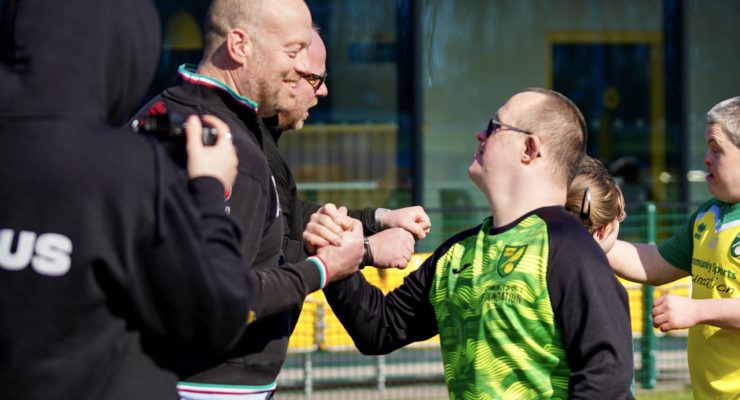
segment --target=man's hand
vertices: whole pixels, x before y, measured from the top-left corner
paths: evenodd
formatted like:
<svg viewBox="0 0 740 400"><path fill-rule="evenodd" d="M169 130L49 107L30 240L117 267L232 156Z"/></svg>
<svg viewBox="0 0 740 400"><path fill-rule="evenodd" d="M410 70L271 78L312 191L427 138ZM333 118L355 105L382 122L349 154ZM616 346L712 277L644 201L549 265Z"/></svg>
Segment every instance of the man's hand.
<svg viewBox="0 0 740 400"><path fill-rule="evenodd" d="M654 300L653 305L653 322L654 326L664 332L677 329L689 328L695 326L698 322L698 308L692 299L680 296L668 294Z"/></svg>
<svg viewBox="0 0 740 400"><path fill-rule="evenodd" d="M186 146L187 156L187 170L190 178L205 176L213 177L219 180L227 191L230 190L236 178L238 161L235 148L231 140L228 126L216 117L208 115L202 116L203 122L214 127L218 134L215 146L204 146L202 142L202 128L201 119L192 114L188 119L185 127L187 139Z"/></svg>
<svg viewBox="0 0 740 400"><path fill-rule="evenodd" d="M425 238L431 228L431 222L429 217L421 206L414 206L387 211L382 215L381 226L385 228L403 228L414 236L418 240Z"/></svg>
<svg viewBox="0 0 740 400"><path fill-rule="evenodd" d="M309 254L314 254L318 248L330 245L339 246L342 240L342 236L344 232L354 227L354 220L347 215L347 209L344 207L337 208L334 204L328 203L311 215L310 220L305 229L303 235L304 246ZM359 230L363 231L361 225Z"/></svg>
<svg viewBox="0 0 740 400"><path fill-rule="evenodd" d="M362 225L360 221L350 218L351 229L343 233L341 239L341 244L338 246L330 245L318 248L316 253L326 265L331 283L332 282L340 280L359 270L365 250L364 245Z"/></svg>
<svg viewBox="0 0 740 400"><path fill-rule="evenodd" d="M402 228L391 228L373 235L368 238L374 261L374 266L378 268L393 268L404 269L408 264L414 252L414 239L412 234Z"/></svg>

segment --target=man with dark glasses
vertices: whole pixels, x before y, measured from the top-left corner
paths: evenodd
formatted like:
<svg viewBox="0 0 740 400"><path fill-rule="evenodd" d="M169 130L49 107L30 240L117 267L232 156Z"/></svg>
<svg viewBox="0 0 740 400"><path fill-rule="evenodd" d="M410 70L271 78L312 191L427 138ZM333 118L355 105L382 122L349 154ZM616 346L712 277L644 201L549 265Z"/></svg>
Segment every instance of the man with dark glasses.
<svg viewBox="0 0 740 400"><path fill-rule="evenodd" d="M439 333L446 381L451 399L489 399L506 398L529 399L629 399L633 370L630 319L626 293L613 274L602 250L574 217L564 209L568 185L573 178L585 148L586 132L584 119L575 105L561 94L547 89L531 88L512 96L498 111L485 130L476 133L479 144L467 173L489 200L491 214L481 225L457 234L443 244L393 292L385 295L357 274L328 286L324 291L333 309L363 354L386 354L413 342L425 340Z"/></svg>
<svg viewBox="0 0 740 400"><path fill-rule="evenodd" d="M313 213L320 209L321 205L299 198L294 177L289 166L277 148L278 141L285 131L301 129L310 109L318 103L319 97L328 96L328 87L325 82L326 74L326 48L318 31L314 29L312 42L308 49L309 71L303 75L304 82L300 82L296 88L297 96L295 106L281 111L276 118L264 119L270 130L270 135L265 135L264 150L277 185L285 227L283 243L283 251L287 262L293 262L304 259L309 254L302 237L304 228ZM408 207L394 210L368 208L350 211L350 216L362 221L365 235L366 253L362 264L380 267L403 268L407 266L414 251L414 238L420 239L425 237L430 228L429 218L421 207Z"/></svg>

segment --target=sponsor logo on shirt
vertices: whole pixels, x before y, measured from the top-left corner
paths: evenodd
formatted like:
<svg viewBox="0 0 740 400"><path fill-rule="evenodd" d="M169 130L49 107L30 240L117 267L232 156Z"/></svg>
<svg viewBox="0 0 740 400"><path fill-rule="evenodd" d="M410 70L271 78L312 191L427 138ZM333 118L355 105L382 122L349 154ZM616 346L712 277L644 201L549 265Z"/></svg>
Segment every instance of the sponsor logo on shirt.
<svg viewBox="0 0 740 400"><path fill-rule="evenodd" d="M509 285L504 284L491 286L487 292L483 294L482 298L484 302L502 303L515 305L524 303L524 294L522 288L515 285Z"/></svg>
<svg viewBox="0 0 740 400"><path fill-rule="evenodd" d="M523 257L528 246L529 245L517 246L512 246L506 245L499 260L497 268L498 272L501 277L505 277L511 274L516 268Z"/></svg>
<svg viewBox="0 0 740 400"><path fill-rule="evenodd" d="M714 262L705 260L698 258L692 258L692 265L705 270L709 273L716 275L720 275L728 278L736 281L737 276L736 272L730 269L725 269L720 265Z"/></svg>

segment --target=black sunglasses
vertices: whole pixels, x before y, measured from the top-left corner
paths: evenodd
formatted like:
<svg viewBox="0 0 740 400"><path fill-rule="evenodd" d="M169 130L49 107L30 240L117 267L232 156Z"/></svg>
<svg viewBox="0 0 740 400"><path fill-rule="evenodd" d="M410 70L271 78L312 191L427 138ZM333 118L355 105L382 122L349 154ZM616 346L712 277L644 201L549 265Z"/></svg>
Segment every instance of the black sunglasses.
<svg viewBox="0 0 740 400"><path fill-rule="evenodd" d="M316 93L324 83L329 73L325 72L322 74L317 74L307 73L300 76L307 81L313 88Z"/></svg>
<svg viewBox="0 0 740 400"><path fill-rule="evenodd" d="M488 123L488 125L485 134L486 140L493 134L499 130L506 129L526 134L532 134L532 132L526 131L500 122L493 118L491 118Z"/></svg>

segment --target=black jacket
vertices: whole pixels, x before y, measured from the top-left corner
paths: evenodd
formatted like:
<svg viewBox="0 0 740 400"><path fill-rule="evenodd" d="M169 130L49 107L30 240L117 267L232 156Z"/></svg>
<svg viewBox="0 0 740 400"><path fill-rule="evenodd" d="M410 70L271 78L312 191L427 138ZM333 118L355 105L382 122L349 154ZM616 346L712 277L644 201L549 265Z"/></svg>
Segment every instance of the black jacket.
<svg viewBox="0 0 740 400"><path fill-rule="evenodd" d="M229 353L233 359L205 372L214 365L185 361L183 372L187 382L261 386L275 382L287 354L288 337L295 322L291 311L300 306L308 294L321 288L319 270L313 262L299 259L292 264L284 264L281 249L283 230L280 201L262 148L268 134L257 113L257 105L252 101L235 93L219 81L196 73L193 66L180 66L177 85L167 89L144 106L137 116L170 112L184 115L192 113L215 115L227 123L233 135L239 159L239 172L229 200L231 215L238 223L243 233L242 247L245 261L245 269L253 268L252 304L251 315L253 319L239 344ZM203 372L192 376L186 376L195 372Z"/></svg>
<svg viewBox="0 0 740 400"><path fill-rule="evenodd" d="M184 352L205 356L223 353L243 331L249 302L248 277L241 266L237 226L224 214L223 187L213 178L202 178L191 181L165 156L155 141L113 127L130 113L143 94L156 65L159 48L159 20L152 3L144 0L5 0L0 22L0 399L174 399L177 376L172 370L174 354Z"/></svg>

